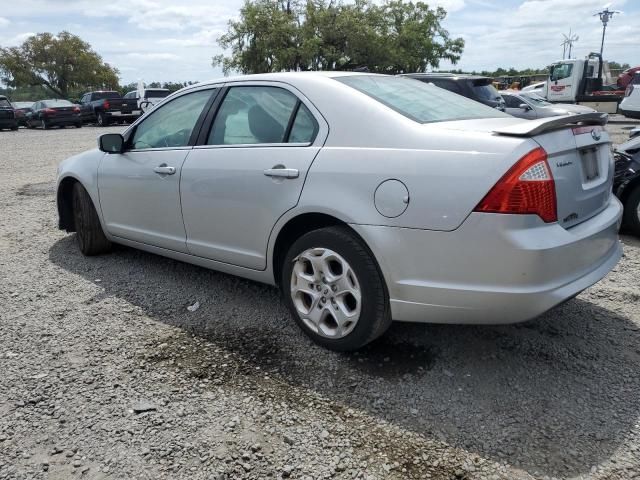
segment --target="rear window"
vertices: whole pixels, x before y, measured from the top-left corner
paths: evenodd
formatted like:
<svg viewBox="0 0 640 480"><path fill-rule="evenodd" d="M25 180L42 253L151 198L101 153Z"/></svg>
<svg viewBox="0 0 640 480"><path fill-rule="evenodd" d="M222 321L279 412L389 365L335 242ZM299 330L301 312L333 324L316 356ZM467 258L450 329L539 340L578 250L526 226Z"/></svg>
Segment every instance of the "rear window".
<svg viewBox="0 0 640 480"><path fill-rule="evenodd" d="M74 105L70 102L66 100L61 99L57 99L55 100L47 100L42 102L42 104L46 107L51 107L49 108L58 107L70 106Z"/></svg>
<svg viewBox="0 0 640 480"><path fill-rule="evenodd" d="M508 117L510 116L485 105L433 85L409 78L373 75L354 75L334 78L339 81L363 93L403 115L417 122L422 123L484 118Z"/></svg>
<svg viewBox="0 0 640 480"><path fill-rule="evenodd" d="M501 95L500 94L491 83L491 80L487 79L488 80L475 80L471 81L472 88L477 98L485 100L491 100L495 101L499 99Z"/></svg>
<svg viewBox="0 0 640 480"><path fill-rule="evenodd" d="M640 85L640 73L636 73L633 78L631 82L632 84L636 85Z"/></svg>
<svg viewBox="0 0 640 480"><path fill-rule="evenodd" d="M15 108L30 108L33 104L33 102L13 102L14 109Z"/></svg>
<svg viewBox="0 0 640 480"><path fill-rule="evenodd" d="M169 95L170 92L166 90L158 90L149 89L145 90L145 98L163 98Z"/></svg>
<svg viewBox="0 0 640 480"><path fill-rule="evenodd" d="M94 92L92 95L93 100L112 99L117 99L121 98L121 96L118 92L112 91L109 91L105 92Z"/></svg>

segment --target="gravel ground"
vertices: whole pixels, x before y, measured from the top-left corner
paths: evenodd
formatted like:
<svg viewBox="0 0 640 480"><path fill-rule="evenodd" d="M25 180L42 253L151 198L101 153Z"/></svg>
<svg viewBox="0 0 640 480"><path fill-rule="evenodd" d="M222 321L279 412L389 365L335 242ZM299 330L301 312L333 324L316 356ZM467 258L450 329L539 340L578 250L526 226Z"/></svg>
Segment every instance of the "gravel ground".
<svg viewBox="0 0 640 480"><path fill-rule="evenodd" d="M181 479L297 478L438 479L517 479L545 478L640 479L640 240L622 236L626 252L620 264L605 280L540 319L518 326L484 327L395 324L385 337L357 354L335 354L312 345L296 327L273 288L123 247L106 256L85 258L77 250L74 236L58 231L53 182L58 161L93 146L98 134L108 130L87 127L77 130L0 132L0 437L0 479ZM199 310L186 309L199 301Z"/></svg>

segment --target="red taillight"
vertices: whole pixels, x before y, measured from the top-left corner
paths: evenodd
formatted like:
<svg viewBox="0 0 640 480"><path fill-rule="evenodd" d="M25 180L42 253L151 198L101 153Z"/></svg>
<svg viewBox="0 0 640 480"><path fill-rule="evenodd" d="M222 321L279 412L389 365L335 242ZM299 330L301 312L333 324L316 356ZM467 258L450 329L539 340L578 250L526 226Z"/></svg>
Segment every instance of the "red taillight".
<svg viewBox="0 0 640 480"><path fill-rule="evenodd" d="M634 85L630 84L629 84L626 89L625 92L625 97L626 97L630 96L634 89Z"/></svg>
<svg viewBox="0 0 640 480"><path fill-rule="evenodd" d="M108 110L110 107L110 102L108 100L104 100L103 104L103 108L106 110Z"/></svg>
<svg viewBox="0 0 640 480"><path fill-rule="evenodd" d="M539 147L522 157L495 185L474 210L478 212L514 214L537 214L545 223L557 222L557 203L555 189L555 183L547 161L547 155L545 150Z"/></svg>
<svg viewBox="0 0 640 480"><path fill-rule="evenodd" d="M54 109L50 108L46 108L42 111L48 116L49 115L55 115L56 113L56 111Z"/></svg>
<svg viewBox="0 0 640 480"><path fill-rule="evenodd" d="M76 113L80 113L80 108L76 106L76 107L73 108L73 111Z"/></svg>

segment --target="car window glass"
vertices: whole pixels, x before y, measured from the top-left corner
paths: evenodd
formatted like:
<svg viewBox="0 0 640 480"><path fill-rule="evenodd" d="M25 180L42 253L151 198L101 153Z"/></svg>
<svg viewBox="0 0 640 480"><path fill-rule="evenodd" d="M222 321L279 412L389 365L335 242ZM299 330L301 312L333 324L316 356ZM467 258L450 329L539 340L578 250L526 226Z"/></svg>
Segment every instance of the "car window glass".
<svg viewBox="0 0 640 480"><path fill-rule="evenodd" d="M222 103L214 121L207 143L211 145L256 144L265 143L282 143L289 122L297 101L296 97L286 90L279 87L253 86L251 87L233 87L229 90Z"/></svg>
<svg viewBox="0 0 640 480"><path fill-rule="evenodd" d="M461 89L459 85L458 85L454 82L450 81L436 80L432 80L431 82L438 87L443 88L449 91L460 94L461 93Z"/></svg>
<svg viewBox="0 0 640 480"><path fill-rule="evenodd" d="M291 129L288 141L290 143L311 143L315 137L318 127L317 122L309 110L304 104L300 104L298 111Z"/></svg>
<svg viewBox="0 0 640 480"><path fill-rule="evenodd" d="M519 105L524 102L522 101L517 97L511 95L507 95L503 94L502 96L505 101L506 107L509 108L519 108Z"/></svg>
<svg viewBox="0 0 640 480"><path fill-rule="evenodd" d="M572 72L573 64L565 63L552 66L551 75L551 80L554 81L559 80L570 77Z"/></svg>
<svg viewBox="0 0 640 480"><path fill-rule="evenodd" d="M187 146L194 127L204 107L212 94L213 90L202 90L180 96L154 111L137 126L131 141L131 149L178 147Z"/></svg>
<svg viewBox="0 0 640 480"><path fill-rule="evenodd" d="M496 118L509 116L498 110L462 96L453 93L430 84L408 78L370 75L351 75L334 78L335 80L345 84L363 93L403 115L417 122L421 123L480 118Z"/></svg>
<svg viewBox="0 0 640 480"><path fill-rule="evenodd" d="M0 100L0 107L11 107L11 105L9 101L7 99L3 98L1 99Z"/></svg>
<svg viewBox="0 0 640 480"><path fill-rule="evenodd" d="M634 85L636 85L640 84L640 74L638 73L637 72L633 78L631 83Z"/></svg>

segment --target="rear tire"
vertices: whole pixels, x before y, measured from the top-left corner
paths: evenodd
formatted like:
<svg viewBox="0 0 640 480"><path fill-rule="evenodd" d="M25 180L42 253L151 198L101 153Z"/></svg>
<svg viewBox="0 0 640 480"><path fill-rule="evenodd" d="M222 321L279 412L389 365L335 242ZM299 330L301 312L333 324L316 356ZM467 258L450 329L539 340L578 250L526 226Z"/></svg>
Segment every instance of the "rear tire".
<svg viewBox="0 0 640 480"><path fill-rule="evenodd" d="M637 185L627 198L624 207L623 222L630 231L636 236L640 236L640 185Z"/></svg>
<svg viewBox="0 0 640 480"><path fill-rule="evenodd" d="M82 126L83 126L81 122L79 122L75 124L75 127L78 128L82 128Z"/></svg>
<svg viewBox="0 0 640 480"><path fill-rule="evenodd" d="M109 125L109 121L105 115L101 112L100 111L97 115L97 122L100 127L105 127Z"/></svg>
<svg viewBox="0 0 640 480"><path fill-rule="evenodd" d="M78 181L73 188L73 208L77 242L80 250L85 256L91 256L109 252L112 248L112 244L105 236L97 213L90 196L83 186Z"/></svg>
<svg viewBox="0 0 640 480"><path fill-rule="evenodd" d="M335 226L312 231L300 237L289 249L282 266L281 286L286 304L300 327L315 343L334 351L352 351L360 348L382 335L391 324L390 308L385 282L372 254L357 235L345 226Z"/></svg>

